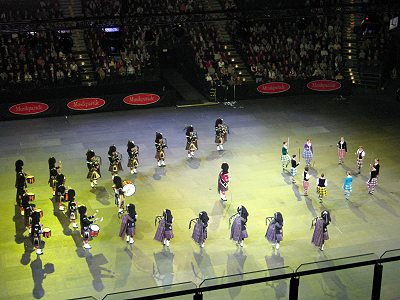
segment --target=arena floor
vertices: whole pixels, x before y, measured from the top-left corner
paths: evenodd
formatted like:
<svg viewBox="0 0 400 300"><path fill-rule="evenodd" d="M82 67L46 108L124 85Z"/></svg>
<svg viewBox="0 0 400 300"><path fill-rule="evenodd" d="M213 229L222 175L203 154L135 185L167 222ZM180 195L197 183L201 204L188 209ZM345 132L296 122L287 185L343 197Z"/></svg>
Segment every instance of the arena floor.
<svg viewBox="0 0 400 300"><path fill-rule="evenodd" d="M66 299L89 296L99 299L110 293L187 282L199 285L204 279L285 266L290 267L278 272L286 272L310 261L311 267L338 264L324 260L367 253L381 254L387 250L400 248L400 184L400 137L399 104L389 101L351 97L341 101L330 95L317 96L280 98L188 108L164 108L5 122L0 123L0 159L1 217L0 264L1 299ZM137 234L132 248L118 237L120 222L115 205L107 156L108 147L114 143L123 156L126 167L126 142L133 138L141 150L139 173L133 177L125 167L121 177L135 181L136 193L127 201L135 203L138 214ZM76 190L78 202L88 205L89 214L97 210L104 220L100 225L100 235L91 241L92 249L85 251L78 231L74 231L63 213L54 208L49 187L47 160L51 155L62 161L62 171L67 177L67 185ZM373 266L359 269L308 276L300 280L299 299L370 299ZM26 172L35 175L36 182L28 188L36 194L35 204L44 210L43 224L52 230L52 237L45 240L44 255L37 257L32 248L18 209L15 205L14 161L24 159ZM313 140L314 150L310 198L304 198L301 177L303 160L299 167L296 184L291 184L288 173L281 171L280 154L282 141L290 136L290 152L297 154L308 136ZM204 294L205 299L288 299L289 281L276 282ZM249 211L248 228L249 237L242 249L229 240L228 220L239 205L245 205ZM333 221L329 227L330 237L323 253L311 245L311 220L325 208L330 209ZM171 209L174 217L174 237L168 250L154 240L154 219L166 208ZM265 219L276 211L281 211L285 220L284 237L280 252L274 252L264 238L266 228ZM202 250L192 241L188 223L202 210L207 211L211 219L206 247ZM347 170L355 170L355 151L360 143L366 148L366 163L360 175L354 177L351 201L345 201L341 186ZM395 299L400 297L399 275L400 263L393 263L384 268L382 299ZM102 175L97 189L92 190L86 177L85 153L89 147L103 158ZM217 176L223 161L229 162L232 179L227 203L221 203L217 190ZM214 120L222 116L231 128L224 152L217 152L214 142ZM166 168L157 168L154 156L154 136L156 131L163 132L168 141ZM381 171L377 192L372 196L368 195L365 183L369 174L369 164L375 156L381 159ZM186 158L184 126L192 123L199 134L199 148L194 159ZM322 205L318 202L314 189L315 177L324 171L328 180L328 196ZM338 165L336 143L342 135L350 146L344 165ZM109 299L118 299L194 286L189 284L119 295ZM256 274L233 276L229 281L269 274L261 272ZM217 284L228 279L215 279L203 284Z"/></svg>

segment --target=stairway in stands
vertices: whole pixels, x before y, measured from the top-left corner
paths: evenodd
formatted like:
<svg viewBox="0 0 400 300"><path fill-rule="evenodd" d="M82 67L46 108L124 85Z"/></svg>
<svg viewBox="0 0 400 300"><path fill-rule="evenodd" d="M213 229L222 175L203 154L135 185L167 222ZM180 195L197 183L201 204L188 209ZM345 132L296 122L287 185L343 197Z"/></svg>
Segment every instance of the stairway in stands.
<svg viewBox="0 0 400 300"><path fill-rule="evenodd" d="M254 80L250 73L248 68L246 64L242 58L236 50L236 47L232 44L232 40L231 36L226 29L226 22L225 21L223 25L220 23L214 25L216 29L219 38L222 42L225 50L227 49L230 62L234 64L236 69L238 73L242 78L245 83L254 82ZM205 10L222 10L222 7L218 0L202 0L203 6Z"/></svg>
<svg viewBox="0 0 400 300"><path fill-rule="evenodd" d="M355 32L354 28L361 25L364 16L360 5L364 2L361 0L343 0L344 5L342 14L343 18L342 39L342 53L345 64L345 74L343 74L346 79L351 80L353 84L373 88L377 88L380 83L380 74L372 72L367 72L360 67L359 54L359 47L361 43Z"/></svg>
<svg viewBox="0 0 400 300"><path fill-rule="evenodd" d="M84 29L73 29L72 32L73 45L72 52L78 65L80 69L82 85L87 86L92 86L98 84L95 80L94 72L93 68L88 51L84 38ZM81 0L59 0L61 9L63 13L66 18L73 17L83 17L82 9Z"/></svg>

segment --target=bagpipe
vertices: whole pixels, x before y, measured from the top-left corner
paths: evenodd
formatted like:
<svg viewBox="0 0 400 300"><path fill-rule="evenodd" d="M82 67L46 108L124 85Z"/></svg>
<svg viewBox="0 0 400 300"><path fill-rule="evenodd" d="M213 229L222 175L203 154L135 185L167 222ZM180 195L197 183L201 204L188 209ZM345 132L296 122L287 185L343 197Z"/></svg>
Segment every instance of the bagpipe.
<svg viewBox="0 0 400 300"><path fill-rule="evenodd" d="M100 166L102 165L102 158L99 156L95 155L92 159L93 163L93 168L94 166L97 170L98 166ZM122 159L122 156L121 157Z"/></svg>
<svg viewBox="0 0 400 300"><path fill-rule="evenodd" d="M155 226L157 226L157 224L158 224L162 221L164 217L162 216L156 216L155 219Z"/></svg>
<svg viewBox="0 0 400 300"><path fill-rule="evenodd" d="M157 151L160 152L159 157L160 155L160 159L164 159L165 157L165 155L164 148L168 148L167 139L163 137L159 143L158 143L157 147Z"/></svg>
<svg viewBox="0 0 400 300"><path fill-rule="evenodd" d="M232 220L233 220L237 217L235 216L239 216L239 213L235 213L234 215L230 216L229 221L229 228L230 228L232 224Z"/></svg>
<svg viewBox="0 0 400 300"><path fill-rule="evenodd" d="M122 154L117 151L116 151L114 155L113 153L112 159L113 163L112 161L112 168L113 172L118 172L119 168L118 166L122 161Z"/></svg>
<svg viewBox="0 0 400 300"><path fill-rule="evenodd" d="M274 217L266 217L266 224L268 227L268 224L272 222L274 219Z"/></svg>
<svg viewBox="0 0 400 300"><path fill-rule="evenodd" d="M191 229L192 222L194 224L196 224L199 220L199 218L193 218L195 219L191 219L189 222L189 229Z"/></svg>
<svg viewBox="0 0 400 300"><path fill-rule="evenodd" d="M312 219L311 225L310 229L311 229L316 225L317 221L319 218L320 217L316 217Z"/></svg>

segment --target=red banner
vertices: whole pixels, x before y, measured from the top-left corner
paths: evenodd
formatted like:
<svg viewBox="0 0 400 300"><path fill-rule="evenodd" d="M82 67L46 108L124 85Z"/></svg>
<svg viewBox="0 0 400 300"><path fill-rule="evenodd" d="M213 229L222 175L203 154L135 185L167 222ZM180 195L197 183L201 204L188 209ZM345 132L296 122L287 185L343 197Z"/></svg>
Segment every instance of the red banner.
<svg viewBox="0 0 400 300"><path fill-rule="evenodd" d="M36 102L23 102L25 103L20 103L12 106L9 108L9 112L14 114L21 115L29 115L38 114L46 111L49 107L46 103Z"/></svg>
<svg viewBox="0 0 400 300"><path fill-rule="evenodd" d="M332 91L337 90L341 88L341 84L339 82L331 80L314 80L316 81L309 82L307 85L308 88L312 90L319 91Z"/></svg>
<svg viewBox="0 0 400 300"><path fill-rule="evenodd" d="M282 82L269 82L271 83L266 83L261 85L257 87L257 91L261 93L272 94L281 93L286 91L290 89L290 85L288 83Z"/></svg>
<svg viewBox="0 0 400 300"><path fill-rule="evenodd" d="M78 99L68 102L67 106L69 109L76 110L93 110L101 107L106 103L104 99L98 98L81 98L83 99Z"/></svg>
<svg viewBox="0 0 400 300"><path fill-rule="evenodd" d="M155 103L160 100L160 96L156 95L157 94L145 93L137 93L139 94L134 94L127 96L123 99L123 102L129 105L147 105Z"/></svg>

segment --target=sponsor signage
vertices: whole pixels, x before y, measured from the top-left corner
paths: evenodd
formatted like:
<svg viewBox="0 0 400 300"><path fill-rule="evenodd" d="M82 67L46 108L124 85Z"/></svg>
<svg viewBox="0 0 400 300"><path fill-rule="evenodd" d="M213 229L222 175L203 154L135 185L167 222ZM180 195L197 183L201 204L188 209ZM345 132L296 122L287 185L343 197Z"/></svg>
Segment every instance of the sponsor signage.
<svg viewBox="0 0 400 300"><path fill-rule="evenodd" d="M282 82L269 82L271 83L266 83L261 85L257 87L257 91L261 93L271 94L280 93L284 92L290 89L290 85L288 83Z"/></svg>
<svg viewBox="0 0 400 300"><path fill-rule="evenodd" d="M339 82L331 80L314 80L316 81L309 82L307 85L308 88L315 91L332 91L337 90L341 88L341 84Z"/></svg>
<svg viewBox="0 0 400 300"><path fill-rule="evenodd" d="M67 106L69 109L76 110L86 111L87 110L93 110L101 107L105 104L105 100L104 100L100 98L81 98L83 99L78 99L68 102Z"/></svg>
<svg viewBox="0 0 400 300"><path fill-rule="evenodd" d="M46 103L36 102L26 102L22 103L16 104L9 108L9 112L14 114L21 115L32 115L41 113L47 111L49 107Z"/></svg>
<svg viewBox="0 0 400 300"><path fill-rule="evenodd" d="M157 94L145 93L137 93L139 94L134 94L127 96L123 99L123 102L129 105L147 105L152 104L160 100L160 96L156 95Z"/></svg>

